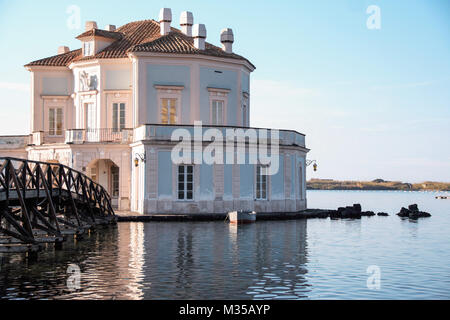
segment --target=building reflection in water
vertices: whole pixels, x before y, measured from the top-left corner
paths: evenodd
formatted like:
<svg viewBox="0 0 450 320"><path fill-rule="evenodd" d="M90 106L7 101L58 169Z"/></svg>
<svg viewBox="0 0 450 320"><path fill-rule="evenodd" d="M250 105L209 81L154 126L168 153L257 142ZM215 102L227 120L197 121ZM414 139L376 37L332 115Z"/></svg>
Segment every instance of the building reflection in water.
<svg viewBox="0 0 450 320"><path fill-rule="evenodd" d="M0 274L0 298L110 299L226 299L301 298L307 297L310 287L305 277L307 260L306 231L306 220L258 222L251 225L235 226L219 222L165 223L119 223L117 227L96 231L82 241L65 243L62 251L48 250L40 254L38 263L30 266L10 258L3 262ZM81 272L81 289L75 292L67 290L67 266L73 263L79 265Z"/></svg>
<svg viewBox="0 0 450 320"><path fill-rule="evenodd" d="M143 272L144 262L144 223L131 223L129 224L119 224L118 255L118 264L122 264L124 260L128 262L128 268L124 268L124 272L120 275L124 285L126 288L125 293L123 298L131 299L135 300L143 298L143 282L144 276Z"/></svg>

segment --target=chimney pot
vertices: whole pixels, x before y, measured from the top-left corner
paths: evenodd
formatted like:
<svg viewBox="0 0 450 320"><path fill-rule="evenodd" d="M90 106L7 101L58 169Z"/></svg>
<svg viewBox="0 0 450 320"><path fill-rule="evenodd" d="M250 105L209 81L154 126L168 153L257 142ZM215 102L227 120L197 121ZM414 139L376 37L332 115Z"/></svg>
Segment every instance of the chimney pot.
<svg viewBox="0 0 450 320"><path fill-rule="evenodd" d="M87 21L85 25L85 31L89 31L93 29L97 29L98 27L97 28L97 23L94 21Z"/></svg>
<svg viewBox="0 0 450 320"><path fill-rule="evenodd" d="M232 53L232 46L234 42L234 36L233 32L231 28L226 28L221 31L221 37L220 37L222 45L224 51L228 53Z"/></svg>
<svg viewBox="0 0 450 320"><path fill-rule="evenodd" d="M160 11L159 15L159 19L160 25L161 35L166 35L171 31L172 13L170 8L162 8Z"/></svg>
<svg viewBox="0 0 450 320"><path fill-rule="evenodd" d="M186 11L185 11L181 13L180 20L180 24L182 32L186 35L190 37L192 37L192 29L193 23L194 21L192 12Z"/></svg>
<svg viewBox="0 0 450 320"><path fill-rule="evenodd" d="M195 48L199 49L200 50L205 50L205 45L207 34L206 28L204 24L195 24L193 27L193 32L194 44Z"/></svg>
<svg viewBox="0 0 450 320"><path fill-rule="evenodd" d="M58 54L64 54L69 52L70 51L69 47L65 46L59 46L58 49Z"/></svg>
<svg viewBox="0 0 450 320"><path fill-rule="evenodd" d="M116 26L114 25L108 24L107 26L106 24L105 30L110 31L114 31L116 30Z"/></svg>

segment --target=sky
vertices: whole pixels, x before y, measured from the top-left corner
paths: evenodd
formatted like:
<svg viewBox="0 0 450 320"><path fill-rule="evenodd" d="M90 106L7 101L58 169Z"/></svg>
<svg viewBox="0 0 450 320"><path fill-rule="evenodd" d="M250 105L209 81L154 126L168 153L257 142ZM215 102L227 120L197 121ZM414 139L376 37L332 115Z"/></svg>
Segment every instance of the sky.
<svg viewBox="0 0 450 320"><path fill-rule="evenodd" d="M308 169L308 178L327 178L345 180L372 180L377 178L410 182L433 181L450 181L450 0L381 0L251 1L214 1L210 0L172 1L123 1L107 0L86 1L64 0L52 1L0 0L0 135L28 134L30 117L30 74L23 66L28 62L56 54L58 46L66 45L73 49L80 48L80 42L74 38L83 31L85 20L96 20L100 28L108 24L122 25L131 21L146 19L157 19L160 7L172 8L174 24L179 28L179 14L186 10L194 12L194 23L205 23L208 35L207 41L220 46L220 30L231 26L235 36L234 51L250 60L257 67L251 78L251 126L290 129L306 134L307 147L311 149L307 158L318 162L318 172ZM77 25L70 8L79 8L81 23Z"/></svg>

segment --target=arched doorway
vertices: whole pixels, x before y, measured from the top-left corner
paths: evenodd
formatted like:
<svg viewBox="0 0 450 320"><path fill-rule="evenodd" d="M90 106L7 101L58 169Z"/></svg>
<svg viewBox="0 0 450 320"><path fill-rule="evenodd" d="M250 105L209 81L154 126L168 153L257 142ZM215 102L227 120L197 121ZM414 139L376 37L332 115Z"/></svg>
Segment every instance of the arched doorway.
<svg viewBox="0 0 450 320"><path fill-rule="evenodd" d="M118 208L119 204L120 184L120 169L114 162L109 159L96 159L91 162L88 166L86 171L88 177L105 188L111 196L113 208Z"/></svg>

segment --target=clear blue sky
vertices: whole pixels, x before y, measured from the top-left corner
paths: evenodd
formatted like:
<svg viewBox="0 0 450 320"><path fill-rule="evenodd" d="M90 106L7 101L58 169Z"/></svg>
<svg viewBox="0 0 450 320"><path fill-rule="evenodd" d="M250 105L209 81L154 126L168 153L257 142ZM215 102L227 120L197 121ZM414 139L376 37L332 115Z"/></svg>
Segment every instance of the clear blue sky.
<svg viewBox="0 0 450 320"><path fill-rule="evenodd" d="M308 157L319 161L318 173L308 172L308 177L362 180L380 178L392 180L415 181L433 180L450 181L450 0L384 0L250 1L112 1L14 1L0 0L0 134L24 134L29 132L30 93L29 89L30 75L22 66L28 62L55 54L59 45L68 45L71 49L79 47L79 41L74 38L83 30L72 30L67 27L67 8L74 4L81 8L82 29L86 20L96 20L101 28L107 24L122 25L130 21L157 18L160 7L171 7L177 27L180 12L186 10L193 11L195 23L206 23L209 42L219 45L219 31L225 27L233 28L236 40L234 50L250 59L257 67L252 77L251 108L252 126L287 128L306 133L308 147L312 149ZM369 30L365 23L370 16L366 11L371 4L381 9L381 30Z"/></svg>

